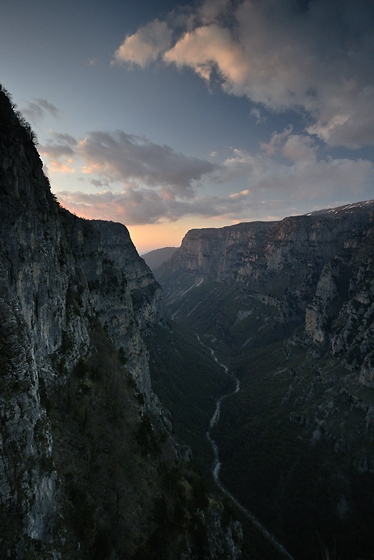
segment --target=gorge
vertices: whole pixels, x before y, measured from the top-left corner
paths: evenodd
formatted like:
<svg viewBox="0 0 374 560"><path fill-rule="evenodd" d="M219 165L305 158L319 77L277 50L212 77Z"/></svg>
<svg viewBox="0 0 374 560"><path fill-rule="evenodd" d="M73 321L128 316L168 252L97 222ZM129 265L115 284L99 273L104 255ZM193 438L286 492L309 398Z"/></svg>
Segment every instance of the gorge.
<svg viewBox="0 0 374 560"><path fill-rule="evenodd" d="M296 560L328 559L373 559L372 530L374 519L374 459L373 436L374 408L374 200L272 222L243 223L218 229L190 230L178 250L152 272L134 248L126 227L117 223L77 218L58 204L45 177L32 130L13 106L8 94L0 90L0 556L17 560L176 559L274 560L291 556ZM282 546L272 546L234 500L239 501ZM219 478L228 495L214 483L212 468L216 456L206 433L219 449Z"/></svg>
<svg viewBox="0 0 374 560"><path fill-rule="evenodd" d="M219 427L212 430L212 437L218 445L221 463L220 478L229 491L264 523L295 558L335 557L345 559L372 558L371 528L373 521L373 380L373 351L374 287L373 264L374 232L373 221L374 201L367 201L271 223L245 223L218 229L193 230L187 233L181 246L167 262L154 271L163 289L169 315L184 328L194 329L204 343L213 348L219 360L227 365L240 382L240 391L222 402ZM178 414L179 403L174 406L174 414Z"/></svg>

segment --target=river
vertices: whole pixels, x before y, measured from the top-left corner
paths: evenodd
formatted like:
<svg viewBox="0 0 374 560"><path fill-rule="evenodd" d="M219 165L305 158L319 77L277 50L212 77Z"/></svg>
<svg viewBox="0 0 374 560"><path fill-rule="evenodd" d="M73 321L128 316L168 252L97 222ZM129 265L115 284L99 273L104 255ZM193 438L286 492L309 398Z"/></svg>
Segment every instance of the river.
<svg viewBox="0 0 374 560"><path fill-rule="evenodd" d="M260 522L254 515L240 503L222 483L219 477L221 463L219 457L219 450L217 445L211 436L211 430L218 424L221 410L221 404L223 400L237 393L240 389L240 381L233 373L229 371L229 368L218 360L213 349L202 342L198 334L196 333L199 343L210 351L213 358L218 365L224 369L226 373L232 376L235 382L235 389L217 398L215 411L210 421L209 428L206 433L206 435L212 447L214 454L214 461L212 467L212 473L215 481L223 493L231 499L240 510L255 526L259 531L282 556L290 560L295 560L279 541Z"/></svg>

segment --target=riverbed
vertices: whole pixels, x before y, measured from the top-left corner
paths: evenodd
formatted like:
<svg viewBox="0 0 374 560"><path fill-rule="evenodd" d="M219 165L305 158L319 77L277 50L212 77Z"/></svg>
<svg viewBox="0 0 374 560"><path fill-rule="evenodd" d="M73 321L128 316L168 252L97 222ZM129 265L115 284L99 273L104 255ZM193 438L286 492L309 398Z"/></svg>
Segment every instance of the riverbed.
<svg viewBox="0 0 374 560"><path fill-rule="evenodd" d="M231 372L227 366L219 361L213 349L202 342L198 334L196 333L199 343L210 351L213 358L218 365L224 369L226 373L232 377L235 383L235 389L217 398L215 410L210 422L206 435L212 447L214 454L214 459L212 467L212 472L214 480L224 494L231 499L240 510L255 526L260 532L272 545L276 550L289 560L295 560L283 546L260 522L255 516L240 503L222 483L219 477L220 469L221 465L218 446L211 435L211 431L219 422L221 410L221 405L224 400L236 394L240 389L240 380Z"/></svg>

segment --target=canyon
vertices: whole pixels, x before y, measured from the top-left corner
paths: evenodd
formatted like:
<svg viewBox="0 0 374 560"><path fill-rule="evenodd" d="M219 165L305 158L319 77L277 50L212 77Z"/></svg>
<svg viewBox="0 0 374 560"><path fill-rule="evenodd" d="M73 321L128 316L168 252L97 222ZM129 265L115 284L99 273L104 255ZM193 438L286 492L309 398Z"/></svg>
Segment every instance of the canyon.
<svg viewBox="0 0 374 560"><path fill-rule="evenodd" d="M272 222L256 222L188 231L179 249L170 248L153 255L152 270L138 254L124 225L107 221L81 219L60 206L43 171L31 128L14 107L8 93L1 88L0 99L0 555L16 559L181 559L274 560L286 557L301 560L336 558L342 560L372 559L374 466L373 435L374 411L374 201L365 201ZM251 516L281 544L277 548L261 534Z"/></svg>
<svg viewBox="0 0 374 560"><path fill-rule="evenodd" d="M240 390L222 402L219 422L210 433L217 444L221 463L220 478L225 487L271 531L296 559L330 558L372 558L371 526L374 520L372 500L374 477L373 430L374 398L373 390L374 268L374 201L365 201L274 222L244 223L217 229L190 230L186 235L179 250L154 272L164 291L167 311L176 323L195 332L240 381ZM164 391L170 402L178 396ZM182 403L176 403L173 410L176 415Z"/></svg>

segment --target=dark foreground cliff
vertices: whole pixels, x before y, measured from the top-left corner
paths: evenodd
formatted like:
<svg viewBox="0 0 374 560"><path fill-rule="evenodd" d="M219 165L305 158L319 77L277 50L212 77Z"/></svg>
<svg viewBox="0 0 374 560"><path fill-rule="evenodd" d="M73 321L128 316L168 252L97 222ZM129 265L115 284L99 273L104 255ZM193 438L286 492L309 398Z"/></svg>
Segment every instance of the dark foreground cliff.
<svg viewBox="0 0 374 560"><path fill-rule="evenodd" d="M192 230L186 235L179 250L154 273L164 289L168 313L184 328L196 332L240 380L240 390L222 402L220 421L211 433L219 447L221 463L220 479L241 502L265 524L297 559L331 558L353 560L373 558L374 488L374 200L302 216L290 217L279 222L241 224L219 229ZM169 401L177 401L177 394L169 391ZM182 408L175 402L174 413ZM192 407L197 396L191 396Z"/></svg>
<svg viewBox="0 0 374 560"><path fill-rule="evenodd" d="M14 110L8 96L0 90L0 506L0 557L16 559L68 559L171 558L240 558L242 528L221 502L210 495L183 445L175 443L170 434L170 420L152 389L149 368L149 356L144 340L156 326L165 326L161 290L144 261L138 256L125 227L119 224L79 219L60 207L51 192L34 144L35 138L30 128Z"/></svg>

